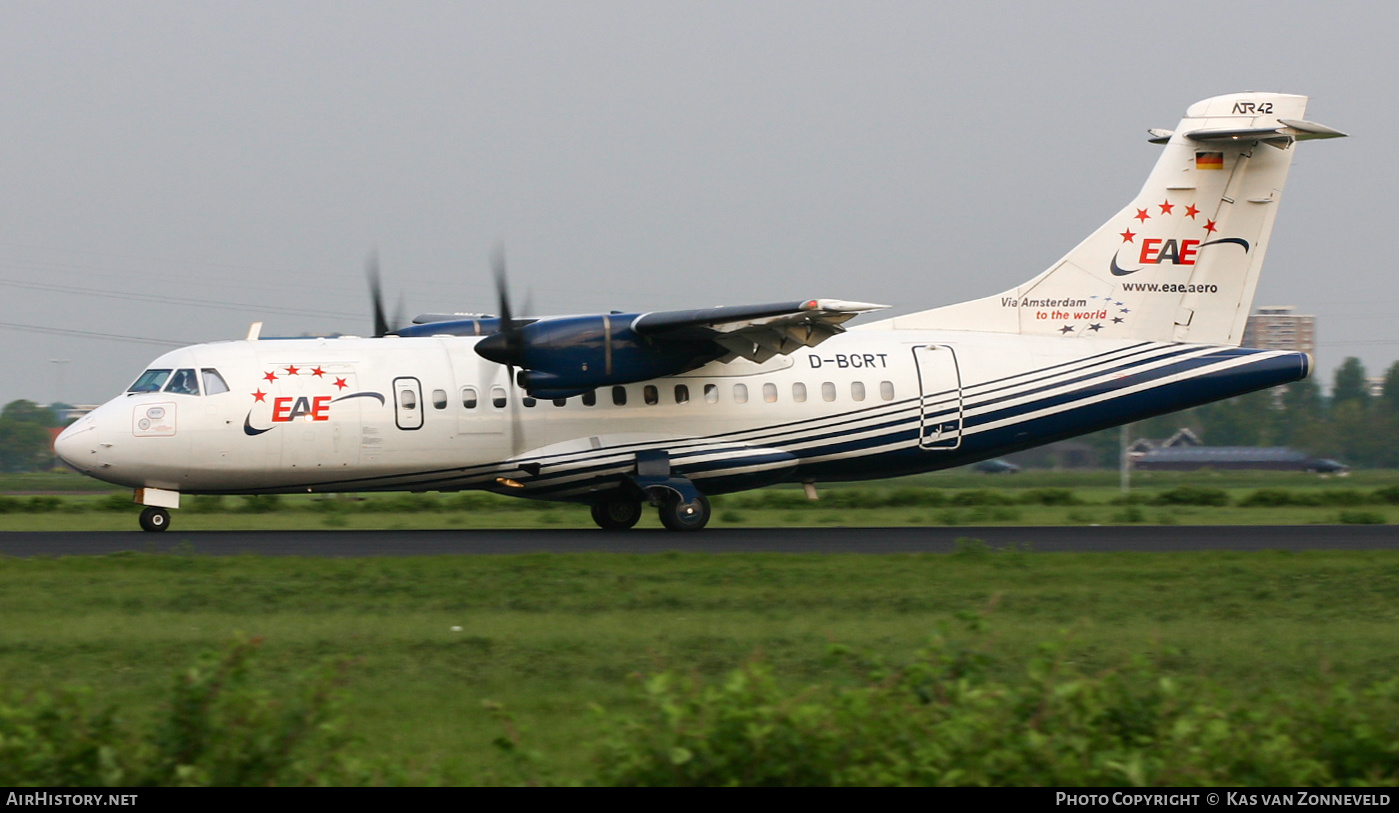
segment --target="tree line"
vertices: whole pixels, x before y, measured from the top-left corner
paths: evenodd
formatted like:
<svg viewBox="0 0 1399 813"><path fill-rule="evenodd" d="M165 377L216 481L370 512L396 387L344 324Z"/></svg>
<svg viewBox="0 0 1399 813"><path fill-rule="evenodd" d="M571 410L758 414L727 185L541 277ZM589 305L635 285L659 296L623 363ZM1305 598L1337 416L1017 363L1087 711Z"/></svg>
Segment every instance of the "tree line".
<svg viewBox="0 0 1399 813"><path fill-rule="evenodd" d="M27 400L15 400L6 405L0 413L0 472L22 472L46 470L53 465L54 459L51 449L51 429L60 425L57 409L65 407L57 404L52 407L44 407Z"/></svg>
<svg viewBox="0 0 1399 813"><path fill-rule="evenodd" d="M1389 365L1377 394L1372 394L1366 369L1358 358L1348 357L1335 371L1329 396L1325 395L1316 377L1132 424L1128 434L1133 438L1168 438L1179 429L1188 428L1209 446L1288 446L1317 457L1332 458L1357 468L1399 468L1399 361ZM1105 465L1112 466L1118 460L1121 434L1117 428L1085 436Z"/></svg>

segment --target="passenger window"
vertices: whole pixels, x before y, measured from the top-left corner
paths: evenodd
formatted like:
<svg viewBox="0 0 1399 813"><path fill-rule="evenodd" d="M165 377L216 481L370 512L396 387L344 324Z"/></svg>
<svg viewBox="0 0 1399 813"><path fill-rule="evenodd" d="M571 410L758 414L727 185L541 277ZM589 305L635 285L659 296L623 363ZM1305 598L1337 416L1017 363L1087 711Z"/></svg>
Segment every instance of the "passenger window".
<svg viewBox="0 0 1399 813"><path fill-rule="evenodd" d="M404 388L400 392L400 406L406 411L410 411L415 410L417 405L416 400L416 396L413 390Z"/></svg>
<svg viewBox="0 0 1399 813"><path fill-rule="evenodd" d="M465 409L476 409L478 402L478 395L477 390L473 387L466 387L462 389L462 404Z"/></svg>
<svg viewBox="0 0 1399 813"><path fill-rule="evenodd" d="M131 386L127 392L158 392L166 381L172 371L168 369L147 369Z"/></svg>
<svg viewBox="0 0 1399 813"><path fill-rule="evenodd" d="M589 407L595 406L597 398L596 394L596 390L590 390L582 394L582 402L584 406Z"/></svg>
<svg viewBox="0 0 1399 813"><path fill-rule="evenodd" d="M646 385L643 389L644 402L648 405L656 405L659 401L658 390L656 386L652 385Z"/></svg>
<svg viewBox="0 0 1399 813"><path fill-rule="evenodd" d="M627 392L625 386L614 386L612 389L612 398L614 405L623 406L627 404Z"/></svg>
<svg viewBox="0 0 1399 813"><path fill-rule="evenodd" d="M213 395L231 391L223 378L217 370L206 368L201 370L203 381L204 391L206 395Z"/></svg>
<svg viewBox="0 0 1399 813"><path fill-rule="evenodd" d="M737 403L746 403L748 399L748 394L746 385L740 383L734 385L733 391L734 393L734 401Z"/></svg>
<svg viewBox="0 0 1399 813"><path fill-rule="evenodd" d="M165 392L174 394L199 395L197 378L193 369L178 369L165 388Z"/></svg>
<svg viewBox="0 0 1399 813"><path fill-rule="evenodd" d="M806 385L800 381L793 384L792 393L794 401L800 403L805 402L807 395Z"/></svg>
<svg viewBox="0 0 1399 813"><path fill-rule="evenodd" d="M522 403L524 407L528 408L532 408L536 406L537 402L535 398L527 396L522 398Z"/></svg>
<svg viewBox="0 0 1399 813"><path fill-rule="evenodd" d="M568 401L565 398L557 398L552 400L555 407L564 407Z"/></svg>
<svg viewBox="0 0 1399 813"><path fill-rule="evenodd" d="M505 389L500 386L493 386L491 389L492 405L496 408L504 408L507 403L507 394Z"/></svg>
<svg viewBox="0 0 1399 813"><path fill-rule="evenodd" d="M687 385L677 384L674 389L675 402L678 404L684 404L689 402L689 391Z"/></svg>
<svg viewBox="0 0 1399 813"><path fill-rule="evenodd" d="M447 408L448 399L446 391L441 389L436 389L432 391L433 405L435 409L442 410Z"/></svg>
<svg viewBox="0 0 1399 813"><path fill-rule="evenodd" d="M822 396L824 401L831 402L835 401L836 397L836 388L833 382L823 382L822 387Z"/></svg>
<svg viewBox="0 0 1399 813"><path fill-rule="evenodd" d="M851 395L853 400L859 402L864 400L866 395L865 385L859 381L854 381L851 386Z"/></svg>
<svg viewBox="0 0 1399 813"><path fill-rule="evenodd" d="M706 384L704 387L704 393L705 401L710 404L714 404L718 402L718 386L714 384Z"/></svg>
<svg viewBox="0 0 1399 813"><path fill-rule="evenodd" d="M765 383L763 386L763 393L764 401L768 403L775 403L778 397L777 388L774 383Z"/></svg>
<svg viewBox="0 0 1399 813"><path fill-rule="evenodd" d="M883 400L890 401L894 399L895 395L894 385L892 381L881 381L880 388L880 393Z"/></svg>

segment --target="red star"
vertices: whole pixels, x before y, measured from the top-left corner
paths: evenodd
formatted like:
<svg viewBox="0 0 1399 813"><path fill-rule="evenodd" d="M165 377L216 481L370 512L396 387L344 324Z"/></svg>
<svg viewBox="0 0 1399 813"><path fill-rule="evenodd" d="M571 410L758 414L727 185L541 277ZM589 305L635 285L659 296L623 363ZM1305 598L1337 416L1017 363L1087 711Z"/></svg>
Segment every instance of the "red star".
<svg viewBox="0 0 1399 813"><path fill-rule="evenodd" d="M251 394L257 402L265 402L265 397L266 393L262 392L260 389Z"/></svg>
<svg viewBox="0 0 1399 813"><path fill-rule="evenodd" d="M1158 204L1162 214L1171 214L1175 204L1171 204L1168 199L1161 204Z"/></svg>
<svg viewBox="0 0 1399 813"><path fill-rule="evenodd" d="M1190 204L1185 212L1186 215L1192 219L1195 219L1199 211L1193 204Z"/></svg>
<svg viewBox="0 0 1399 813"><path fill-rule="evenodd" d="M1123 237L1123 242L1133 242L1136 235L1129 230L1119 234Z"/></svg>
<svg viewBox="0 0 1399 813"><path fill-rule="evenodd" d="M334 384L338 388L342 390L348 386L344 378L336 378Z"/></svg>
<svg viewBox="0 0 1399 813"><path fill-rule="evenodd" d="M1208 220L1206 225L1204 227L1207 232L1213 233L1217 230L1216 227L1216 221Z"/></svg>
<svg viewBox="0 0 1399 813"><path fill-rule="evenodd" d="M264 375L264 379L268 381L273 381L277 380L277 376L276 376L275 372L269 372Z"/></svg>
<svg viewBox="0 0 1399 813"><path fill-rule="evenodd" d="M1150 218L1150 216L1146 209L1138 209L1137 211L1138 213L1134 217L1142 222Z"/></svg>
<svg viewBox="0 0 1399 813"><path fill-rule="evenodd" d="M324 371L318 366L313 368L311 372L313 376L317 377L321 377L324 375Z"/></svg>
<svg viewBox="0 0 1399 813"><path fill-rule="evenodd" d="M289 365L286 369L286 374L293 376L298 374L298 369L294 366Z"/></svg>

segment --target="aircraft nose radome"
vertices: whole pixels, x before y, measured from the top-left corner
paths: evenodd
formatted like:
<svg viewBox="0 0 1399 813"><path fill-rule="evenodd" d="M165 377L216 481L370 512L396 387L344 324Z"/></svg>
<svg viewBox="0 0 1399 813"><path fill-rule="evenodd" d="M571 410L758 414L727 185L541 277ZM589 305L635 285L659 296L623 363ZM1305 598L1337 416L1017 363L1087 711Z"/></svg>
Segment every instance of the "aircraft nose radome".
<svg viewBox="0 0 1399 813"><path fill-rule="evenodd" d="M54 445L55 454L63 463L80 472L87 472L91 467L91 462L86 459L93 456L93 432L96 424L86 418L71 425L62 431L55 440Z"/></svg>

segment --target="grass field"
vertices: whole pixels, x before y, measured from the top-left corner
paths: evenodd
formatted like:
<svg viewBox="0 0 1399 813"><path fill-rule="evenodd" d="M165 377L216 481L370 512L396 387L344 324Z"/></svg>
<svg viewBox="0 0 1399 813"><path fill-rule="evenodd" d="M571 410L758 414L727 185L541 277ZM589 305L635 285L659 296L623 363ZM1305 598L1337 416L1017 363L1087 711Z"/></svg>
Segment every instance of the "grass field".
<svg viewBox="0 0 1399 813"><path fill-rule="evenodd" d="M906 657L960 610L986 611L991 632L983 644L1003 670L1017 670L1040 642L1069 633L1074 661L1089 671L1141 654L1156 656L1170 674L1205 676L1244 692L1303 691L1321 679L1377 680L1399 671L1399 553L1035 554L968 547L952 556L576 555L319 560L133 554L83 558L0 560L0 681L11 688L84 684L131 715L152 715L175 670L239 632L263 638L270 689L308 665L330 657L349 663L346 712L364 755L405 764L418 775L468 783L488 781L501 765L490 742L503 732L482 701L503 702L563 781L580 781L589 771L587 744L598 738L589 709L592 704L625 711L637 703L635 675L667 668L713 678L751 658L762 659L792 686L842 679L826 654L833 641L896 658Z"/></svg>
<svg viewBox="0 0 1399 813"><path fill-rule="evenodd" d="M1326 478L1296 473L1261 472L1137 473L1130 493L1120 491L1116 472L1034 472L995 477L952 471L896 480L822 486L820 501L809 502L796 487L777 488L715 497L713 526L752 527L944 525L1285 524L1389 523L1399 521L1399 471L1380 471ZM186 497L172 517L172 527L184 530L404 529L594 527L585 506L543 503L474 492L461 494L294 495L271 498ZM129 495L75 474L0 475L0 531L71 530L130 530L136 523ZM660 527L653 511L645 511L640 527Z"/></svg>
<svg viewBox="0 0 1399 813"><path fill-rule="evenodd" d="M14 690L82 684L133 720L155 717L175 671L239 634L261 637L265 686L274 693L310 665L330 659L346 663L345 713L361 756L405 766L411 781L510 782L493 742L504 730L485 702L503 703L559 782L586 780L598 731L593 706L625 712L639 708L638 675L670 669L710 679L757 658L790 687L847 680L828 654L833 642L895 659L905 658L966 610L985 614L990 632L977 643L1007 675L1022 668L1040 643L1067 635L1073 663L1090 672L1144 654L1169 674L1210 679L1243 694L1309 691L1328 680L1371 682L1399 674L1399 552L1069 554L993 551L970 541L955 555L870 556L661 554L632 556L594 554L329 560L153 554L0 560L0 684ZM1130 499L1117 490L1115 472L987 478L956 472L851 488L823 488L823 501L807 504L796 490L771 490L716 499L715 523L784 526L818 524L1310 523L1399 520L1385 490L1399 484L1399 472L1377 472L1324 480L1293 475L1139 475ZM189 500L174 520L179 528L590 527L586 511L478 495L382 495L359 500L284 498L279 502ZM135 518L126 497L102 490L81 494L63 474L0 482L0 529L131 528Z"/></svg>

